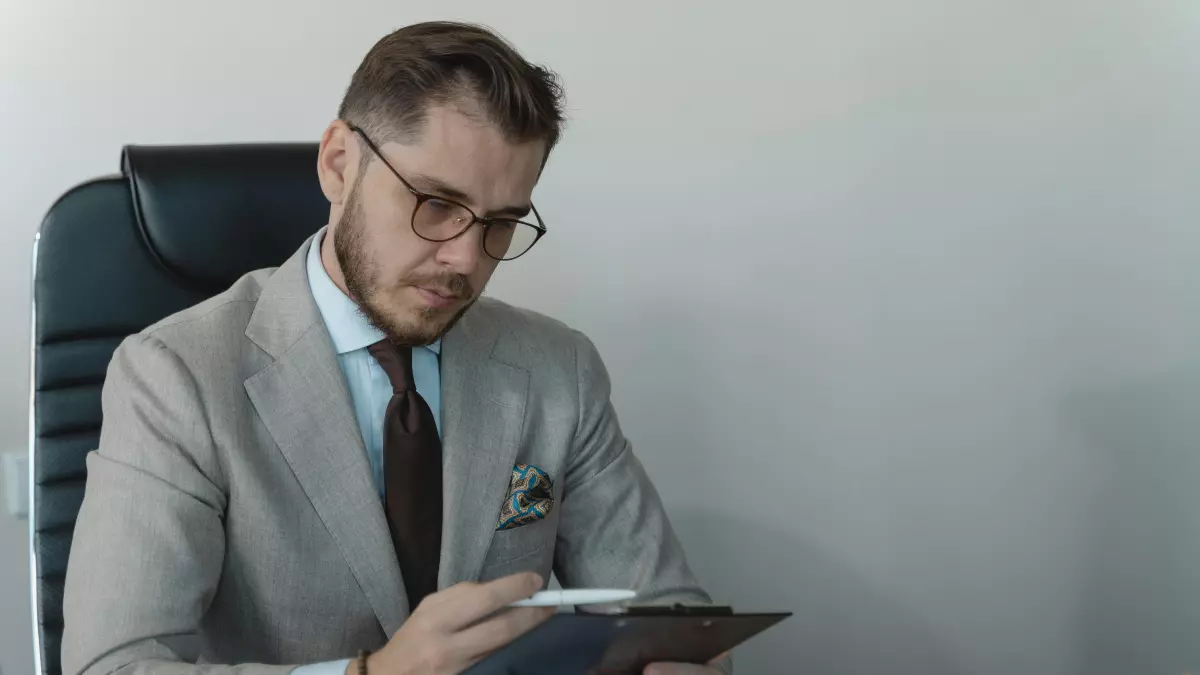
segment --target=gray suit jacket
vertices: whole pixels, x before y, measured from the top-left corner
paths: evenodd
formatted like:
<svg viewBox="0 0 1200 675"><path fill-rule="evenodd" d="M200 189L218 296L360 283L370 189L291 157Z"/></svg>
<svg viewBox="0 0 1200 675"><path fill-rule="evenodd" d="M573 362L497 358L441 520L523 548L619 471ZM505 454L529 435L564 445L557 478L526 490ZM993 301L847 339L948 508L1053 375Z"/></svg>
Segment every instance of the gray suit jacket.
<svg viewBox="0 0 1200 675"><path fill-rule="evenodd" d="M281 675L295 665L353 656L360 649L380 649L410 613L385 517L330 338L309 291L304 262L308 243L279 269L251 272L229 290L125 340L112 359L103 395L104 420L99 449L89 456L86 495L76 528L66 584L63 672ZM445 513L439 587L531 570L546 576L553 569L565 587L629 587L663 600L708 601L688 567L654 489L622 433L609 400L610 382L596 349L584 336L548 318L482 298L442 341L442 396ZM515 463L536 464L552 478L555 506L545 519L512 530L495 531Z"/></svg>

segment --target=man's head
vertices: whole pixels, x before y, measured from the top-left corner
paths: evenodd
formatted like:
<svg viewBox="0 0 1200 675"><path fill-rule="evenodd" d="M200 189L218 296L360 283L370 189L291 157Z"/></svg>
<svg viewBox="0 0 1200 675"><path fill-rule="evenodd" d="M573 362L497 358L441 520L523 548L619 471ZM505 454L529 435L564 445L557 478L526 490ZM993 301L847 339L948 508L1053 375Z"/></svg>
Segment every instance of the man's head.
<svg viewBox="0 0 1200 675"><path fill-rule="evenodd" d="M440 338L479 296L501 258L509 257L538 236L539 220L532 210L531 194L563 122L562 91L552 72L528 63L498 35L477 26L438 22L408 26L385 37L373 47L355 73L339 110L339 116L322 137L318 169L322 190L331 202L330 225L321 257L335 282L353 298L369 320L398 344L423 345ZM484 221L472 223L471 212Z"/></svg>

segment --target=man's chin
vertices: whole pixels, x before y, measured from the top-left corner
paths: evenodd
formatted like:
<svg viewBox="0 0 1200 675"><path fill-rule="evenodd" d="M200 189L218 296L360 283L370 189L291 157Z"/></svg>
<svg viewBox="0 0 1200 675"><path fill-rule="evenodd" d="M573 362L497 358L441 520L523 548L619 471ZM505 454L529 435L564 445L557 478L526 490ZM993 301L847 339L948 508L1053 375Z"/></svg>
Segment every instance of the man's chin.
<svg viewBox="0 0 1200 675"><path fill-rule="evenodd" d="M445 308L434 308L426 306L413 310L405 311L403 319L392 314L388 316L386 321L378 321L379 316L369 317L374 325L388 335L389 339L398 344L410 346L426 346L439 340L450 330L473 303L472 301Z"/></svg>

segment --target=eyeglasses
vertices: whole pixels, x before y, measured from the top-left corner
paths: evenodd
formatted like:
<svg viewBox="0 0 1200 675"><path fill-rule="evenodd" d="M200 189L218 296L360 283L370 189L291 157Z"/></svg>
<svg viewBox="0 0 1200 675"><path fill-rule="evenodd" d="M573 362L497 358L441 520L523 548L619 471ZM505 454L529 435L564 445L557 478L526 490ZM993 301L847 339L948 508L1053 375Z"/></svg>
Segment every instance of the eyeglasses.
<svg viewBox="0 0 1200 675"><path fill-rule="evenodd" d="M412 231L422 239L433 242L449 241L462 235L477 221L483 228L482 248L489 257L499 261L513 260L528 252L547 231L535 207L531 206L532 212L537 221L537 225L515 219L479 217L468 207L458 202L418 191L389 163L378 147L360 127L348 125L351 130L360 136L374 153L416 199L411 221Z"/></svg>

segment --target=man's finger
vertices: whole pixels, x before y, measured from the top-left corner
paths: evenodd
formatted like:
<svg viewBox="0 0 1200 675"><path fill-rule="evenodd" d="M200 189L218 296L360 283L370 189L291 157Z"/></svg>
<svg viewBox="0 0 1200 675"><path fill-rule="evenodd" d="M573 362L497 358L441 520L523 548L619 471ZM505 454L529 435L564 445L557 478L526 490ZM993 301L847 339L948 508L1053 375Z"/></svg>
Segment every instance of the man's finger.
<svg viewBox="0 0 1200 675"><path fill-rule="evenodd" d="M718 663L729 657L731 655L731 651L727 651L714 658L708 662L710 665Z"/></svg>
<svg viewBox="0 0 1200 675"><path fill-rule="evenodd" d="M657 663L647 666L644 670L642 675L722 675L721 671L706 665L667 663Z"/></svg>
<svg viewBox="0 0 1200 675"><path fill-rule="evenodd" d="M532 573L521 573L481 584L461 584L433 595L429 599L434 601L428 609L432 615L427 617L433 626L452 632L457 631L476 622L481 618L506 608L509 604L528 597L542 588L544 582L539 575Z"/></svg>
<svg viewBox="0 0 1200 675"><path fill-rule="evenodd" d="M703 666L691 664L679 664L661 663L648 665L643 673L648 675L723 675L722 671L712 666L729 657L731 652L727 651L710 660L707 666Z"/></svg>
<svg viewBox="0 0 1200 675"><path fill-rule="evenodd" d="M450 639L453 651L463 660L476 660L482 656L502 647L553 616L557 610L553 607L537 607L535 608L517 608L509 609L453 635Z"/></svg>

